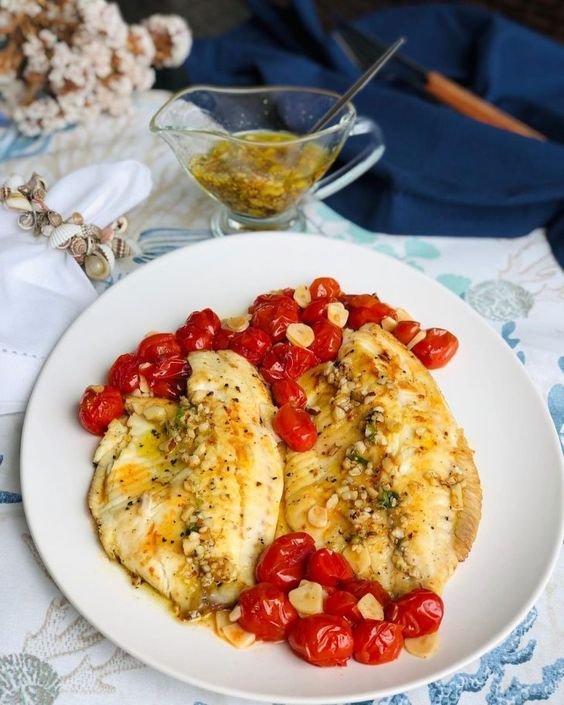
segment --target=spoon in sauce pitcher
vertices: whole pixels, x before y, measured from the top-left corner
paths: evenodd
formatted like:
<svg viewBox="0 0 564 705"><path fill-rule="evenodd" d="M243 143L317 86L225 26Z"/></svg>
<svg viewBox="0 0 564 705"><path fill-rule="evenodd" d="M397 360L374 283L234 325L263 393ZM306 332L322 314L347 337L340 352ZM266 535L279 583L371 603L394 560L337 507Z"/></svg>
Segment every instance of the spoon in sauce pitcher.
<svg viewBox="0 0 564 705"><path fill-rule="evenodd" d="M372 79L385 65L406 41L405 37L400 37L363 73L339 99L314 125L306 134L312 134L322 129L341 108L369 83Z"/></svg>

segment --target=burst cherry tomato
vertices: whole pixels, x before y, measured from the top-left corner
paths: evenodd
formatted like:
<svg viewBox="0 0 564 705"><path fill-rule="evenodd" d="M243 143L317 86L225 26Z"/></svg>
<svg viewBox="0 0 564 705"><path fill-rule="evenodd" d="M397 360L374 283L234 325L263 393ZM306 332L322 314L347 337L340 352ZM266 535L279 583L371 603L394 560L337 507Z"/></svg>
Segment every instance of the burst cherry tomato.
<svg viewBox="0 0 564 705"><path fill-rule="evenodd" d="M319 363L319 359L311 350L299 347L289 343L277 343L267 352L262 362L261 371L267 382L272 383L278 380L287 379L296 380L309 369Z"/></svg>
<svg viewBox="0 0 564 705"><path fill-rule="evenodd" d="M212 350L214 343L214 334L207 330L202 329L192 324L186 324L176 331L176 336L182 352L186 355L193 351L204 350Z"/></svg>
<svg viewBox="0 0 564 705"><path fill-rule="evenodd" d="M276 586L268 583L260 583L255 586L243 591L239 598L239 606L241 610L241 615L238 621L242 628L254 634L263 641L279 641L284 639L291 624L297 620L298 616L296 611L289 601L287 595Z"/></svg>
<svg viewBox="0 0 564 705"><path fill-rule="evenodd" d="M313 323L311 327L314 332L315 338L310 348L314 352L321 362L323 362L336 359L340 347L342 342L342 329L327 320L320 320Z"/></svg>
<svg viewBox="0 0 564 705"><path fill-rule="evenodd" d="M122 396L117 388L107 385L89 386L84 392L80 400L79 407L79 419L82 425L86 430L95 435L103 435L107 429L110 422L124 413L124 406Z"/></svg>
<svg viewBox="0 0 564 705"><path fill-rule="evenodd" d="M307 324L311 325L317 321L322 320L327 320L327 308L329 304L336 300L335 299L329 298L320 298L309 304L302 312L302 321Z"/></svg>
<svg viewBox="0 0 564 705"><path fill-rule="evenodd" d="M305 574L305 562L307 558L315 549L315 543L312 537L303 531L280 536L263 551L256 566L256 581L271 583L286 592L297 587Z"/></svg>
<svg viewBox="0 0 564 705"><path fill-rule="evenodd" d="M353 307L365 307L370 308L376 306L381 303L378 297L373 294L343 294L338 298L345 306L346 308Z"/></svg>
<svg viewBox="0 0 564 705"><path fill-rule="evenodd" d="M346 618L349 622L354 623L359 622L362 618L357 606L357 598L349 592L342 590L336 590L326 597L324 608L324 613L331 614Z"/></svg>
<svg viewBox="0 0 564 705"><path fill-rule="evenodd" d="M272 296L269 300L265 300L255 305L250 325L263 330L271 336L274 342L282 340L286 334L286 330L291 323L296 323L300 321L300 308L294 300L283 294L277 294Z"/></svg>
<svg viewBox="0 0 564 705"><path fill-rule="evenodd" d="M288 298L293 300L294 289L287 288L280 291L274 291L267 293L259 295L254 299L253 303L249 306L248 311L249 313L253 313L260 304L279 301L282 298Z"/></svg>
<svg viewBox="0 0 564 705"><path fill-rule="evenodd" d="M230 342L236 334L236 332L225 329L220 329L215 335L213 341L213 350L224 350L229 348Z"/></svg>
<svg viewBox="0 0 564 705"><path fill-rule="evenodd" d="M295 381L288 379L282 379L274 382L271 387L272 396L277 406L281 406L288 403L300 408L304 408L307 402L307 398L305 393L301 386Z"/></svg>
<svg viewBox="0 0 564 705"><path fill-rule="evenodd" d="M244 331L237 333L230 339L229 348L244 357L253 364L258 366L263 359L266 353L272 345L272 340L269 334L260 328L250 327Z"/></svg>
<svg viewBox="0 0 564 705"><path fill-rule="evenodd" d="M191 371L190 367L186 359L182 356L171 356L173 357L163 358L155 363L146 363L141 367L141 371L154 395L158 397L176 400L181 396L186 394L186 381Z"/></svg>
<svg viewBox="0 0 564 705"><path fill-rule="evenodd" d="M390 317L395 318L397 315L394 309L382 302L378 302L370 307L351 305L348 307L349 315L346 326L356 330L366 323L380 323L384 317Z"/></svg>
<svg viewBox="0 0 564 705"><path fill-rule="evenodd" d="M431 328L426 331L426 337L412 348L411 352L429 369L435 369L440 368L446 365L454 355L458 349L459 344L458 340L453 334L446 330L438 328Z"/></svg>
<svg viewBox="0 0 564 705"><path fill-rule="evenodd" d="M306 578L324 585L335 587L338 583L342 583L353 579L354 575L352 568L345 558L340 554L327 548L323 548L316 551L309 557L306 569Z"/></svg>
<svg viewBox="0 0 564 705"><path fill-rule="evenodd" d="M195 326L214 335L218 332L221 326L220 320L216 313L211 308L205 308L205 309L191 313L186 320L186 324Z"/></svg>
<svg viewBox="0 0 564 705"><path fill-rule="evenodd" d="M141 361L146 362L156 362L159 358L181 354L180 346L174 334L170 333L157 333L148 336L142 340L138 347L137 354Z"/></svg>
<svg viewBox="0 0 564 705"><path fill-rule="evenodd" d="M379 582L375 580L356 579L343 583L342 588L352 594L356 599L358 601L367 594L372 594L380 604L384 606L390 602L391 598L387 591L383 588Z"/></svg>
<svg viewBox="0 0 564 705"><path fill-rule="evenodd" d="M403 646L403 640L402 630L400 626L391 622L372 620L363 620L354 630L354 659L363 664L376 665L385 663L395 660L401 653Z"/></svg>
<svg viewBox="0 0 564 705"><path fill-rule="evenodd" d="M139 372L138 368L140 363L139 357L133 353L127 353L119 356L115 361L110 369L108 377L109 385L118 389L123 394L129 394L139 387Z"/></svg>
<svg viewBox="0 0 564 705"><path fill-rule="evenodd" d="M353 652L354 645L352 629L345 618L334 615L318 614L297 620L289 631L288 642L293 651L300 657L311 664L322 667L329 666L345 666Z"/></svg>
<svg viewBox="0 0 564 705"><path fill-rule="evenodd" d="M324 298L338 298L341 294L341 288L338 282L334 278L328 277L315 278L309 288L310 293L313 300Z"/></svg>
<svg viewBox="0 0 564 705"><path fill-rule="evenodd" d="M397 624L403 628L403 637L408 638L426 635L437 631L443 618L444 606L441 597L432 591L424 588L418 588L390 602L385 609L385 615L386 619Z"/></svg>
<svg viewBox="0 0 564 705"><path fill-rule="evenodd" d="M393 335L402 343L407 346L415 336L420 332L421 328L419 323L415 321L408 321L404 320L399 322L393 332Z"/></svg>
<svg viewBox="0 0 564 705"><path fill-rule="evenodd" d="M277 412L274 418L273 425L275 431L293 451L303 452L309 450L314 446L317 439L317 430L310 416L305 410L295 407L291 404L284 404Z"/></svg>

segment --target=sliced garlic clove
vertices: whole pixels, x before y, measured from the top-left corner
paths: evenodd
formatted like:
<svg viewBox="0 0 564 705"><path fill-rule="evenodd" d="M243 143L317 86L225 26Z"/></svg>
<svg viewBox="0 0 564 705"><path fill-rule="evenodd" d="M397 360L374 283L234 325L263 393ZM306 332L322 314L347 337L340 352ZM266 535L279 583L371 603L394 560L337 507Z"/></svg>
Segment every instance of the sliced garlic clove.
<svg viewBox="0 0 564 705"><path fill-rule="evenodd" d="M326 507L322 507L317 505L313 505L309 510L307 516L308 521L311 526L315 528L323 528L327 526L328 522L328 512Z"/></svg>
<svg viewBox="0 0 564 705"><path fill-rule="evenodd" d="M345 326L349 316L349 313L345 307L342 302L333 302L327 305L327 316L329 321L335 325L341 328Z"/></svg>
<svg viewBox="0 0 564 705"><path fill-rule="evenodd" d="M420 342L425 339L426 335L426 331L421 330L416 334L408 344L407 346L406 346L408 350L410 350L416 345Z"/></svg>
<svg viewBox="0 0 564 705"><path fill-rule="evenodd" d="M288 599L292 605L298 612L302 616L318 614L323 612L323 603L325 594L322 587L319 583L306 580L302 580L299 586L288 593Z"/></svg>
<svg viewBox="0 0 564 705"><path fill-rule="evenodd" d="M306 324L298 323L291 323L286 330L286 336L289 341L290 342L299 347L306 348L310 346L315 340L315 336L312 328Z"/></svg>
<svg viewBox="0 0 564 705"><path fill-rule="evenodd" d="M389 316L387 316L382 319L381 324L380 324L383 329L389 332L393 332L395 329L397 325L398 321Z"/></svg>
<svg viewBox="0 0 564 705"><path fill-rule="evenodd" d="M293 298L296 303L302 308L307 307L311 302L311 294L308 286L304 285L299 285L294 291Z"/></svg>
<svg viewBox="0 0 564 705"><path fill-rule="evenodd" d="M404 641L404 648L412 655L424 659L432 657L438 650L440 644L439 633L435 631L434 633L414 638L406 638Z"/></svg>
<svg viewBox="0 0 564 705"><path fill-rule="evenodd" d="M250 324L251 316L250 314L244 314L246 315L237 316L225 319L222 322L222 328L238 333L238 332L242 332L248 328Z"/></svg>
<svg viewBox="0 0 564 705"><path fill-rule="evenodd" d="M373 594L367 593L357 602L357 607L362 617L366 619L376 620L380 621L384 619L384 610L382 605L378 601Z"/></svg>
<svg viewBox="0 0 564 705"><path fill-rule="evenodd" d="M237 648L247 648L253 644L256 640L256 635L246 631L238 623L231 623L221 628L221 633L227 641Z"/></svg>

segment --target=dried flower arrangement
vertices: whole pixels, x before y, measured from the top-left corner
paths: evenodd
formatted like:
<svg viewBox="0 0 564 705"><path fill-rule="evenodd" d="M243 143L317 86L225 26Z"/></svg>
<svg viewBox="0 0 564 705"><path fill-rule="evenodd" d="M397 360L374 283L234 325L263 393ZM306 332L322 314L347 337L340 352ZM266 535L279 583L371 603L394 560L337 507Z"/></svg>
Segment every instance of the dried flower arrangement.
<svg viewBox="0 0 564 705"><path fill-rule="evenodd" d="M128 111L133 93L150 89L155 79L155 68L179 66L188 55L192 40L190 30L182 18L172 15L152 15L140 24L128 25L124 20L117 5L105 0L0 0L0 110L11 118L23 134L31 136L52 132L70 125L94 120L101 114L120 115Z"/></svg>

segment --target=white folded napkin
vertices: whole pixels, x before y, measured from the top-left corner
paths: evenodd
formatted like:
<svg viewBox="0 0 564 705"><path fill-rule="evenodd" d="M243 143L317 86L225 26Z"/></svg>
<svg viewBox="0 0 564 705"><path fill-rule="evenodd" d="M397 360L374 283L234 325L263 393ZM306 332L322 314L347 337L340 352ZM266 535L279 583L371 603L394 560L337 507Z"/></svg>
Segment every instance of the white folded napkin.
<svg viewBox="0 0 564 705"><path fill-rule="evenodd" d="M97 297L97 293L89 279L70 254L49 247L47 238L35 236L17 226L18 213L0 207L0 414L13 413L24 409L35 379L45 359L60 336L76 316ZM66 218L76 211L82 215L85 223L94 224L102 228L131 209L149 195L152 185L150 171L145 165L133 160L105 163L88 166L69 174L48 189L46 204ZM10 175L0 174L0 184L5 183ZM32 175L26 174L22 182Z"/></svg>

